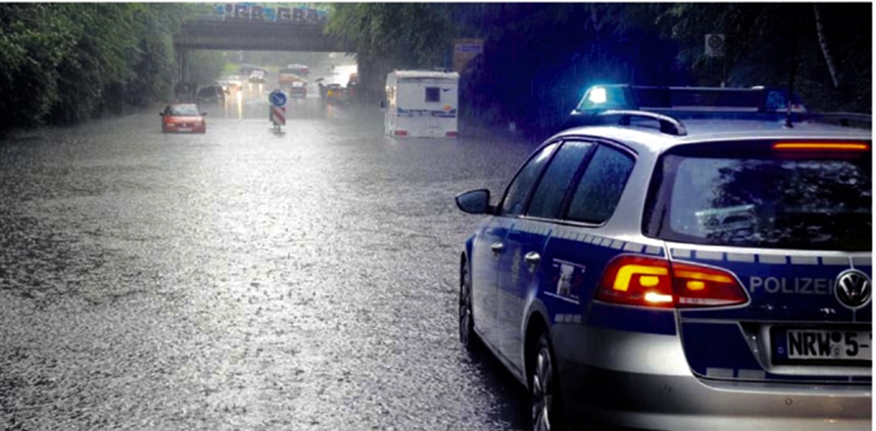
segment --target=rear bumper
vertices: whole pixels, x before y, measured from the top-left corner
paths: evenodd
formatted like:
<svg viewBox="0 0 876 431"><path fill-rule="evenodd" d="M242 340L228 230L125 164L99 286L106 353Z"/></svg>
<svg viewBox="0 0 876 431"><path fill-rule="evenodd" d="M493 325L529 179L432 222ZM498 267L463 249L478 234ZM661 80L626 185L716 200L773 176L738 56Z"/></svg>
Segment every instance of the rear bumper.
<svg viewBox="0 0 876 431"><path fill-rule="evenodd" d="M190 127L182 128L184 127L168 126L163 126L163 132L170 133L206 133L206 125L201 126Z"/></svg>
<svg viewBox="0 0 876 431"><path fill-rule="evenodd" d="M586 423L595 422L642 429L701 430L847 430L872 429L872 387L868 385L828 385L769 383L706 380L694 377L687 366L678 336L633 333L622 331L590 328L582 325L557 325L552 329L567 417L574 422Z"/></svg>

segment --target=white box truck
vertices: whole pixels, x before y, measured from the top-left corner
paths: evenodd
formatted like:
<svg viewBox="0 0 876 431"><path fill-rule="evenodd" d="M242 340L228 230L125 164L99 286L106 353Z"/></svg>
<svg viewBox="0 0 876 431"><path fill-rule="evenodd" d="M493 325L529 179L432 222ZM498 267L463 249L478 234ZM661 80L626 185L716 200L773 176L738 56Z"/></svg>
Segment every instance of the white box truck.
<svg viewBox="0 0 876 431"><path fill-rule="evenodd" d="M459 74L455 72L427 71L393 71L387 75L386 83L385 124L385 133L391 137L457 137L458 129L458 94Z"/></svg>

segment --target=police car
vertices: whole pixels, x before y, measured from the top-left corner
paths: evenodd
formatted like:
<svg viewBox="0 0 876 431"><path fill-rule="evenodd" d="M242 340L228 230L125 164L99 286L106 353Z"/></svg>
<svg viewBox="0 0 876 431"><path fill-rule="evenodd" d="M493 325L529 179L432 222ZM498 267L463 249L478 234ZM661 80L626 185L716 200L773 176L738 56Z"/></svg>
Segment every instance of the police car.
<svg viewBox="0 0 876 431"><path fill-rule="evenodd" d="M467 213L488 215L465 244L460 261L459 338L466 347L485 345L531 393L532 429L546 430L591 423L644 429L703 430L775 429L780 430L870 429L872 336L871 131L855 127L858 115L812 115L786 91L772 89L654 88L618 85L589 88L575 115L578 126L550 137L522 166L494 206L488 189L474 190L455 197L458 207Z"/></svg>

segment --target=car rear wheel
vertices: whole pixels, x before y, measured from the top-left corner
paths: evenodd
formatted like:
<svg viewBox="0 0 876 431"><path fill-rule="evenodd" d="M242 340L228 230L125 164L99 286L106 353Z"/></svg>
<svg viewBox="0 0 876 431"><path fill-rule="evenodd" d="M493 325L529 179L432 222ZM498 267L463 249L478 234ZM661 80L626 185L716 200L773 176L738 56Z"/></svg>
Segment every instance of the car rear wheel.
<svg viewBox="0 0 876 431"><path fill-rule="evenodd" d="M478 336L474 333L474 323L472 310L471 291L471 278L470 269L467 261L461 265L460 274L459 307L459 335L460 341L467 350L475 350Z"/></svg>
<svg viewBox="0 0 876 431"><path fill-rule="evenodd" d="M548 334L545 332L540 335L538 342L532 351L532 364L529 368L529 374L532 427L533 431L555 431L563 429L564 422L561 417L561 410L560 395L557 384L559 380L555 359Z"/></svg>

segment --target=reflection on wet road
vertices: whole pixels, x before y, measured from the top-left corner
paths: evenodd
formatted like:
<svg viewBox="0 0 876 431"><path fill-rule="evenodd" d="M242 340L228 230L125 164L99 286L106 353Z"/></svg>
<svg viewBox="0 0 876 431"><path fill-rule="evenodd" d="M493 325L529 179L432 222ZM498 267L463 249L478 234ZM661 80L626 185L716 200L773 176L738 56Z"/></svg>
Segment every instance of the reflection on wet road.
<svg viewBox="0 0 876 431"><path fill-rule="evenodd" d="M273 133L268 122L266 87L207 108L206 135L162 135L156 111L71 128L34 130L0 143L0 429L179 429L412 430L508 429L524 427L528 414L525 393L493 358L472 358L458 346L456 314L458 261L462 244L479 220L455 209L454 194L487 185L497 194L533 146L485 131L455 140L394 141L382 136L382 119L377 108L324 107L316 94L290 104L283 133Z"/></svg>
<svg viewBox="0 0 876 431"><path fill-rule="evenodd" d="M254 119L267 121L270 103L267 96L278 87L266 84L245 84L241 91L235 91L228 95L222 103L208 105L204 108L208 113L208 118L237 119ZM288 120L319 119L329 119L336 116L347 117L351 115L349 107L338 107L320 102L318 87L311 84L307 86L308 98L289 98L286 108Z"/></svg>

